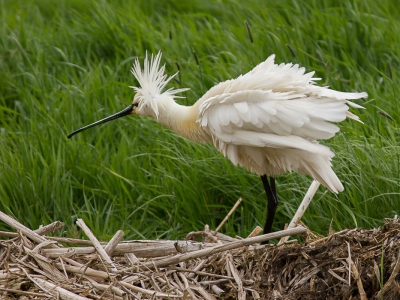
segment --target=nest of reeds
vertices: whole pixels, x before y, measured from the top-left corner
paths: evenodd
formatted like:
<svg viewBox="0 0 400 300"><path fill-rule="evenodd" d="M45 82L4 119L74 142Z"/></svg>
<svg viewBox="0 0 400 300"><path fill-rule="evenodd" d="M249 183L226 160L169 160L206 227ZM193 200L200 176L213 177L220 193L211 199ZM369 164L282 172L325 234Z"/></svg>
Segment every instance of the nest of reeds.
<svg viewBox="0 0 400 300"><path fill-rule="evenodd" d="M0 219L15 230L11 232L0 232L0 299L212 299L400 299L399 273L400 265L400 223L397 219L389 220L380 228L368 230L358 229L348 229L322 237L315 236L303 226L266 235L258 235L257 231L247 238L233 238L208 230L190 233L184 241L154 240L122 241L123 234L121 230L108 242L99 242L82 220L76 221L90 240L55 237L55 232L64 225L59 221L33 231L0 211ZM295 240L274 245L260 245L260 242L301 233L304 241L301 245ZM203 238L203 242L198 242L199 237Z"/></svg>

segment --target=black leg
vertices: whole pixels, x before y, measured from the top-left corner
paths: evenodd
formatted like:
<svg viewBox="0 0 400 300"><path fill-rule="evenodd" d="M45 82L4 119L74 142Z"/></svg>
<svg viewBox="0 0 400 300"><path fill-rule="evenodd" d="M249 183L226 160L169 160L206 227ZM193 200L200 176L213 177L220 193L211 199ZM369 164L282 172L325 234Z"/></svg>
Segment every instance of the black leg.
<svg viewBox="0 0 400 300"><path fill-rule="evenodd" d="M261 179L263 183L267 198L267 215L263 233L264 234L270 233L272 229L272 226L276 210L278 204L278 200L276 190L275 179L271 175L269 183L266 175L261 175Z"/></svg>

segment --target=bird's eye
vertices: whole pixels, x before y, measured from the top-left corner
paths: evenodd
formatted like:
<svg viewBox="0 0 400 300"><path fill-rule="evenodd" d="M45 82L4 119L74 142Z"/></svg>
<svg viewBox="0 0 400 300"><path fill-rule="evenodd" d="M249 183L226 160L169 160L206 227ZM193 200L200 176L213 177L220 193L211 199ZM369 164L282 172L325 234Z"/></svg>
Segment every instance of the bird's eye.
<svg viewBox="0 0 400 300"><path fill-rule="evenodd" d="M138 107L138 103L133 103L133 107Z"/></svg>

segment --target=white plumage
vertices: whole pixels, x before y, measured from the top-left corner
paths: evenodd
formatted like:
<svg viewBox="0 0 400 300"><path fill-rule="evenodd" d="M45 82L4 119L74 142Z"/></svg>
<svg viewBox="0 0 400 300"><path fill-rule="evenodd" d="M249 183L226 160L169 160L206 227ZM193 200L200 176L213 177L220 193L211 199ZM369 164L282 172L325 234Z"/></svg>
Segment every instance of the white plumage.
<svg viewBox="0 0 400 300"><path fill-rule="evenodd" d="M288 171L296 170L303 174L309 175L321 183L331 191L336 193L343 190L342 184L332 169L331 160L335 154L326 146L319 144L317 140L325 140L331 138L340 130L335 124L349 118L360 122L358 117L349 111L349 106L363 108L349 100L367 97L367 93L346 93L315 85L318 78L313 78L314 72L306 73L304 68L291 64L274 64L274 54L249 72L236 78L220 83L213 87L191 107L183 106L175 103L176 94L188 89L169 89L163 92L166 85L176 74L170 77L164 74L165 66L160 68L161 52L149 60L146 54L143 71L137 59L131 71L141 86L134 88L136 92L132 105L120 113L87 126L73 133L69 137L87 128L131 113L152 117L184 137L200 142L213 142L214 146L235 165L240 165L262 177L269 202L277 202L275 182L271 182L272 188L265 181L264 174L274 177Z"/></svg>
<svg viewBox="0 0 400 300"><path fill-rule="evenodd" d="M359 108L363 107L346 100L366 97L367 93L345 93L314 85L314 81L320 78L312 78L315 72L305 73L305 69L293 64L274 64L274 54L251 71L234 79L223 82L210 89L199 101L200 109L197 121L211 133L215 147L231 160L234 164L238 164L259 175L267 174L275 176L294 169L311 176L333 192L343 191L343 186L331 168L331 160L334 155L329 148L318 143L317 139L328 139L334 136L339 129L333 122L341 122L347 117L359 121L358 117L348 111L348 105Z"/></svg>

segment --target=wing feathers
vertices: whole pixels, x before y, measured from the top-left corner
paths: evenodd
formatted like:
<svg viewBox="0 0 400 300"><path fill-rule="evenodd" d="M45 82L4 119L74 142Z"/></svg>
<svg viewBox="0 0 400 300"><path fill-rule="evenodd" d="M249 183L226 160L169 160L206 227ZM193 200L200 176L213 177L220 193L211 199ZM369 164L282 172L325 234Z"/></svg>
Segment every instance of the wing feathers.
<svg viewBox="0 0 400 300"><path fill-rule="evenodd" d="M235 107L229 106L227 104L226 108L226 112L230 114L229 115L230 120L232 123L237 125L241 119Z"/></svg>
<svg viewBox="0 0 400 300"><path fill-rule="evenodd" d="M270 91L251 91L247 90L231 94L225 94L213 97L208 101L203 103L200 108L201 112L198 120L203 127L209 127L212 131L217 133L223 130L230 132L237 130L245 130L259 132L298 136L309 140L326 139L333 137L339 128L330 122L341 122L347 117L352 119L359 120L357 116L348 112L348 108L346 100L339 100L327 98L317 98L313 96L308 97L288 92L282 93L277 93Z"/></svg>
<svg viewBox="0 0 400 300"><path fill-rule="evenodd" d="M357 116L348 111L349 107L362 108L361 106L350 101L356 99L367 97L367 93L346 93L332 90L327 87L321 87L314 84L320 78L313 78L314 72L306 73L305 68L290 64L275 65L273 55L246 74L235 79L220 83L208 91L199 101L200 112L197 121L210 132L217 148L235 164L240 164L257 173L263 172L273 174L296 169L303 173L312 176L334 192L343 191L343 186L331 168L330 161L334 155L328 147L319 144L316 140L332 138L340 129L333 122L340 122L347 118L360 121ZM296 157L285 157L290 154L296 153Z"/></svg>
<svg viewBox="0 0 400 300"><path fill-rule="evenodd" d="M296 136L281 136L274 134L261 133L236 130L229 134L223 132L218 134L218 139L226 143L236 145L252 146L259 147L281 148L288 149L300 149L315 154L322 154L331 157L334 155L328 147L315 143L309 141L300 137Z"/></svg>

